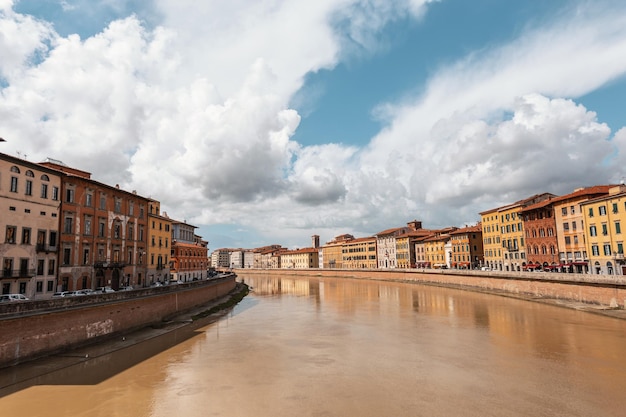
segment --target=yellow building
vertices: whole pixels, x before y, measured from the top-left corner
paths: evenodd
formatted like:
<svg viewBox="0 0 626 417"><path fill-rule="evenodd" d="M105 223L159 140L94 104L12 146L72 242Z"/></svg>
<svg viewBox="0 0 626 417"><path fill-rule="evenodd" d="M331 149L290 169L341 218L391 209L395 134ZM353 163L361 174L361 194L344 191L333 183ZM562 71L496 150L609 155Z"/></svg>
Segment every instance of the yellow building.
<svg viewBox="0 0 626 417"><path fill-rule="evenodd" d="M585 226L586 248L589 258L591 274L624 275L624 236L622 229L626 224L626 186L620 185L610 188L607 196L596 198L580 203Z"/></svg>
<svg viewBox="0 0 626 417"><path fill-rule="evenodd" d="M427 238L424 242L427 261L431 267L436 269L449 268L449 255L446 254L446 244L448 244L450 240L450 235L446 234L440 234Z"/></svg>
<svg viewBox="0 0 626 417"><path fill-rule="evenodd" d="M339 269L343 268L343 245L345 242L355 239L351 234L345 234L335 237L332 241L328 242L321 248L322 254L322 268L327 269Z"/></svg>
<svg viewBox="0 0 626 417"><path fill-rule="evenodd" d="M499 221L498 208L496 208L480 213L481 217L484 258L484 265L494 270L502 270L502 265L501 261L502 257L501 239L500 236Z"/></svg>
<svg viewBox="0 0 626 417"><path fill-rule="evenodd" d="M556 233L559 257L560 262L564 267L567 272L582 273L589 273L589 261L588 252L586 246L586 231L584 217L580 204L592 199L608 195L609 189L612 186L606 185L595 186L577 189L572 193L558 197L553 200L556 228Z"/></svg>
<svg viewBox="0 0 626 417"><path fill-rule="evenodd" d="M147 274L146 281L140 285L148 286L154 282L164 282L170 280L170 270L172 230L172 222L165 212L161 215L160 202L149 198L148 217Z"/></svg>
<svg viewBox="0 0 626 417"><path fill-rule="evenodd" d="M480 213L483 232L485 259L485 264L493 270L521 271L522 264L526 262L526 256L524 238L523 218L520 214L523 208L556 196L549 193L542 193L516 202L508 205L486 211Z"/></svg>
<svg viewBox="0 0 626 417"><path fill-rule="evenodd" d="M342 246L342 267L345 269L375 269L377 265L376 258L376 237L366 237L364 238L360 238L348 240L345 241Z"/></svg>

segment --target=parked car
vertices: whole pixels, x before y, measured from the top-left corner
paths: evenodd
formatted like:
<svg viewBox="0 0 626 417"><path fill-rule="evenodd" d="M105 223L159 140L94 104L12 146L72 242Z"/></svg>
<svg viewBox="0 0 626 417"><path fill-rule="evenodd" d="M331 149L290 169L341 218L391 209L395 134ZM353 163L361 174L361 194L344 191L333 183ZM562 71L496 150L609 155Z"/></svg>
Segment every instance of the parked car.
<svg viewBox="0 0 626 417"><path fill-rule="evenodd" d="M134 289L134 287L129 285L130 286L124 286L119 288L119 291L130 291Z"/></svg>
<svg viewBox="0 0 626 417"><path fill-rule="evenodd" d="M22 294L2 294L4 295L0 295L0 302L4 302L23 301L27 301L30 299Z"/></svg>
<svg viewBox="0 0 626 417"><path fill-rule="evenodd" d="M152 283L151 282L150 287L160 287L164 285L160 282L156 281Z"/></svg>
<svg viewBox="0 0 626 417"><path fill-rule="evenodd" d="M96 288L95 293L113 293L115 292L111 287L107 286L105 287L100 287Z"/></svg>
<svg viewBox="0 0 626 417"><path fill-rule="evenodd" d="M66 297L71 295L70 293L72 292L68 291L60 291L62 292L57 292L53 294L53 297Z"/></svg>

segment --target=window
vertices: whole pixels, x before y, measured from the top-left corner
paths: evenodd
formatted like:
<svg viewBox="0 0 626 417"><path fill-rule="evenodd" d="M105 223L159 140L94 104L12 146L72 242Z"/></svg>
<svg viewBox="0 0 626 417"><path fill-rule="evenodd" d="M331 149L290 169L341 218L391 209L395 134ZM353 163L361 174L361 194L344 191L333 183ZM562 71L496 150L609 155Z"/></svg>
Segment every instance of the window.
<svg viewBox="0 0 626 417"><path fill-rule="evenodd" d="M593 217L594 216L593 207L589 207L588 211L588 215L589 217Z"/></svg>
<svg viewBox="0 0 626 417"><path fill-rule="evenodd" d="M48 184L42 184L41 187L41 198L46 199L48 198Z"/></svg>
<svg viewBox="0 0 626 417"><path fill-rule="evenodd" d="M595 256L599 256L599 250L598 246L594 244L593 246L592 244L592 255Z"/></svg>
<svg viewBox="0 0 626 417"><path fill-rule="evenodd" d="M16 243L17 226L7 226L6 228L5 243L14 244Z"/></svg>
<svg viewBox="0 0 626 417"><path fill-rule="evenodd" d="M115 202L114 211L117 213L121 213L121 199L117 198L115 198Z"/></svg>
<svg viewBox="0 0 626 417"><path fill-rule="evenodd" d="M84 225L84 234L87 235L91 235L92 231L92 221L90 216L85 216Z"/></svg>
<svg viewBox="0 0 626 417"><path fill-rule="evenodd" d="M623 250L623 243L619 242L617 244L617 252L618 254L622 254L624 253Z"/></svg>
<svg viewBox="0 0 626 417"><path fill-rule="evenodd" d="M89 248L83 248L83 263L84 265L88 265L90 262L90 253Z"/></svg>
<svg viewBox="0 0 626 417"><path fill-rule="evenodd" d="M589 231L590 229L590 236L597 236L596 226L595 225L591 225Z"/></svg>
<svg viewBox="0 0 626 417"><path fill-rule="evenodd" d="M139 225L139 234L138 239L139 241L143 241L144 237L144 227L143 225Z"/></svg>
<svg viewBox="0 0 626 417"><path fill-rule="evenodd" d="M52 191L52 200L57 201L58 201L59 197L59 188L57 186L53 186Z"/></svg>
<svg viewBox="0 0 626 417"><path fill-rule="evenodd" d="M16 177L11 177L11 182L10 191L16 193L17 193L18 187L18 178Z"/></svg>
<svg viewBox="0 0 626 417"><path fill-rule="evenodd" d="M66 247L64 248L63 249L63 265L70 265L71 257L71 248L67 247Z"/></svg>
<svg viewBox="0 0 626 417"><path fill-rule="evenodd" d="M611 255L611 245L609 244L604 244L603 248L604 254L605 255Z"/></svg>
<svg viewBox="0 0 626 417"><path fill-rule="evenodd" d="M70 188L68 188L67 187L66 192L65 202L72 203L74 202L74 189Z"/></svg>
<svg viewBox="0 0 626 417"><path fill-rule="evenodd" d="M31 229L29 228L24 228L26 227L22 228L22 244L25 245L30 245L31 243Z"/></svg>
<svg viewBox="0 0 626 417"><path fill-rule="evenodd" d="M26 180L26 186L25 193L26 195L31 196L32 194L32 190L33 182L30 180Z"/></svg>
<svg viewBox="0 0 626 417"><path fill-rule="evenodd" d="M49 259L48 262L48 275L55 275L55 259Z"/></svg>
<svg viewBox="0 0 626 417"><path fill-rule="evenodd" d="M100 196L100 208L101 210L105 210L106 208L106 195L102 194Z"/></svg>
<svg viewBox="0 0 626 417"><path fill-rule="evenodd" d="M612 203L612 213L614 214L618 213L618 204L616 203Z"/></svg>
<svg viewBox="0 0 626 417"><path fill-rule="evenodd" d="M44 263L45 263L44 259L38 259L37 264L37 275L41 275L40 276L44 274Z"/></svg>
<svg viewBox="0 0 626 417"><path fill-rule="evenodd" d="M129 223L128 226L128 233L127 233L129 241L134 239L133 224L134 223Z"/></svg>
<svg viewBox="0 0 626 417"><path fill-rule="evenodd" d="M98 232L98 236L101 237L105 237L105 223L104 219L99 219Z"/></svg>
<svg viewBox="0 0 626 417"><path fill-rule="evenodd" d="M574 220L572 223L572 230L575 231L577 230L576 222Z"/></svg>
<svg viewBox="0 0 626 417"><path fill-rule="evenodd" d="M66 216L64 222L64 233L69 234L73 233L72 232L72 226L73 218L69 216Z"/></svg>
<svg viewBox="0 0 626 417"><path fill-rule="evenodd" d="M44 230L38 230L37 239L37 246L42 249L43 249L46 243L46 231Z"/></svg>
<svg viewBox="0 0 626 417"><path fill-rule="evenodd" d="M567 215L567 209L566 207L562 207L561 211L563 216Z"/></svg>
<svg viewBox="0 0 626 417"><path fill-rule="evenodd" d="M54 287L54 281L47 281L47 290L48 292L52 292Z"/></svg>
<svg viewBox="0 0 626 417"><path fill-rule="evenodd" d="M56 247L57 245L57 232L55 231L50 231L50 236L49 245L52 247Z"/></svg>
<svg viewBox="0 0 626 417"><path fill-rule="evenodd" d="M134 215L134 202L130 201L132 202L129 202L129 215L132 216Z"/></svg>
<svg viewBox="0 0 626 417"><path fill-rule="evenodd" d="M571 241L570 236L565 236L565 243L566 245L570 245L571 243Z"/></svg>
<svg viewBox="0 0 626 417"><path fill-rule="evenodd" d="M92 207L93 203L93 193L89 192L87 192L85 196L85 206L88 207Z"/></svg>
<svg viewBox="0 0 626 417"><path fill-rule="evenodd" d="M600 206L599 209L599 215L606 215L606 206Z"/></svg>
<svg viewBox="0 0 626 417"><path fill-rule="evenodd" d="M615 233L617 234L621 234L621 225L619 221L616 221L615 224Z"/></svg>
<svg viewBox="0 0 626 417"><path fill-rule="evenodd" d="M578 244L579 242L578 236L576 234L574 237L574 244Z"/></svg>
<svg viewBox="0 0 626 417"><path fill-rule="evenodd" d="M121 236L121 226L119 222L116 222L114 225L114 237L115 239L119 239Z"/></svg>
<svg viewBox="0 0 626 417"><path fill-rule="evenodd" d="M575 206L570 206L571 212L571 214L575 214Z"/></svg>
<svg viewBox="0 0 626 417"><path fill-rule="evenodd" d="M606 236L608 234L608 230L607 225L605 222L603 225L602 223L602 235Z"/></svg>

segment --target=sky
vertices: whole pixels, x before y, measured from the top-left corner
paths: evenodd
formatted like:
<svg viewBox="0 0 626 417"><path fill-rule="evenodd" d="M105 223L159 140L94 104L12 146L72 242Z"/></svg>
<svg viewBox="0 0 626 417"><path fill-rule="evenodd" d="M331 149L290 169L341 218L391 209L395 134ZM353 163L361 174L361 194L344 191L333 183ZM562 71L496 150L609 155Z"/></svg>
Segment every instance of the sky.
<svg viewBox="0 0 626 417"><path fill-rule="evenodd" d="M253 248L277 243L292 249L311 246L311 235L319 235L322 244L343 233L363 237L419 219L425 228L460 227L480 221L479 213L540 193L568 194L578 187L621 182L626 176L626 5L623 0L529 0L518 2L495 0L205 0L0 0L0 138L0 152L39 162L49 157L90 173L95 180L159 200L170 217L197 226L197 233L209 242L209 248Z"/></svg>

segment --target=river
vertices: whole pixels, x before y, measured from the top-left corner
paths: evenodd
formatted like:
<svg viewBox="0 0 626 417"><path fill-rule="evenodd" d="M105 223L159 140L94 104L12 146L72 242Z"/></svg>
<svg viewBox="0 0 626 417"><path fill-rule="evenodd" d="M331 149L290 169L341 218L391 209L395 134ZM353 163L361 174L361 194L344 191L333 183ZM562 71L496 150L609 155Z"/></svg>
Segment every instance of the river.
<svg viewBox="0 0 626 417"><path fill-rule="evenodd" d="M0 415L16 417L55 416L89 417L302 416L551 416L626 416L626 321L558 307L492 295L421 285L345 279L278 278L240 274L254 291L221 320L186 332L174 332L103 356L93 355L78 364L34 377L0 397ZM29 372L27 364L0 372Z"/></svg>

